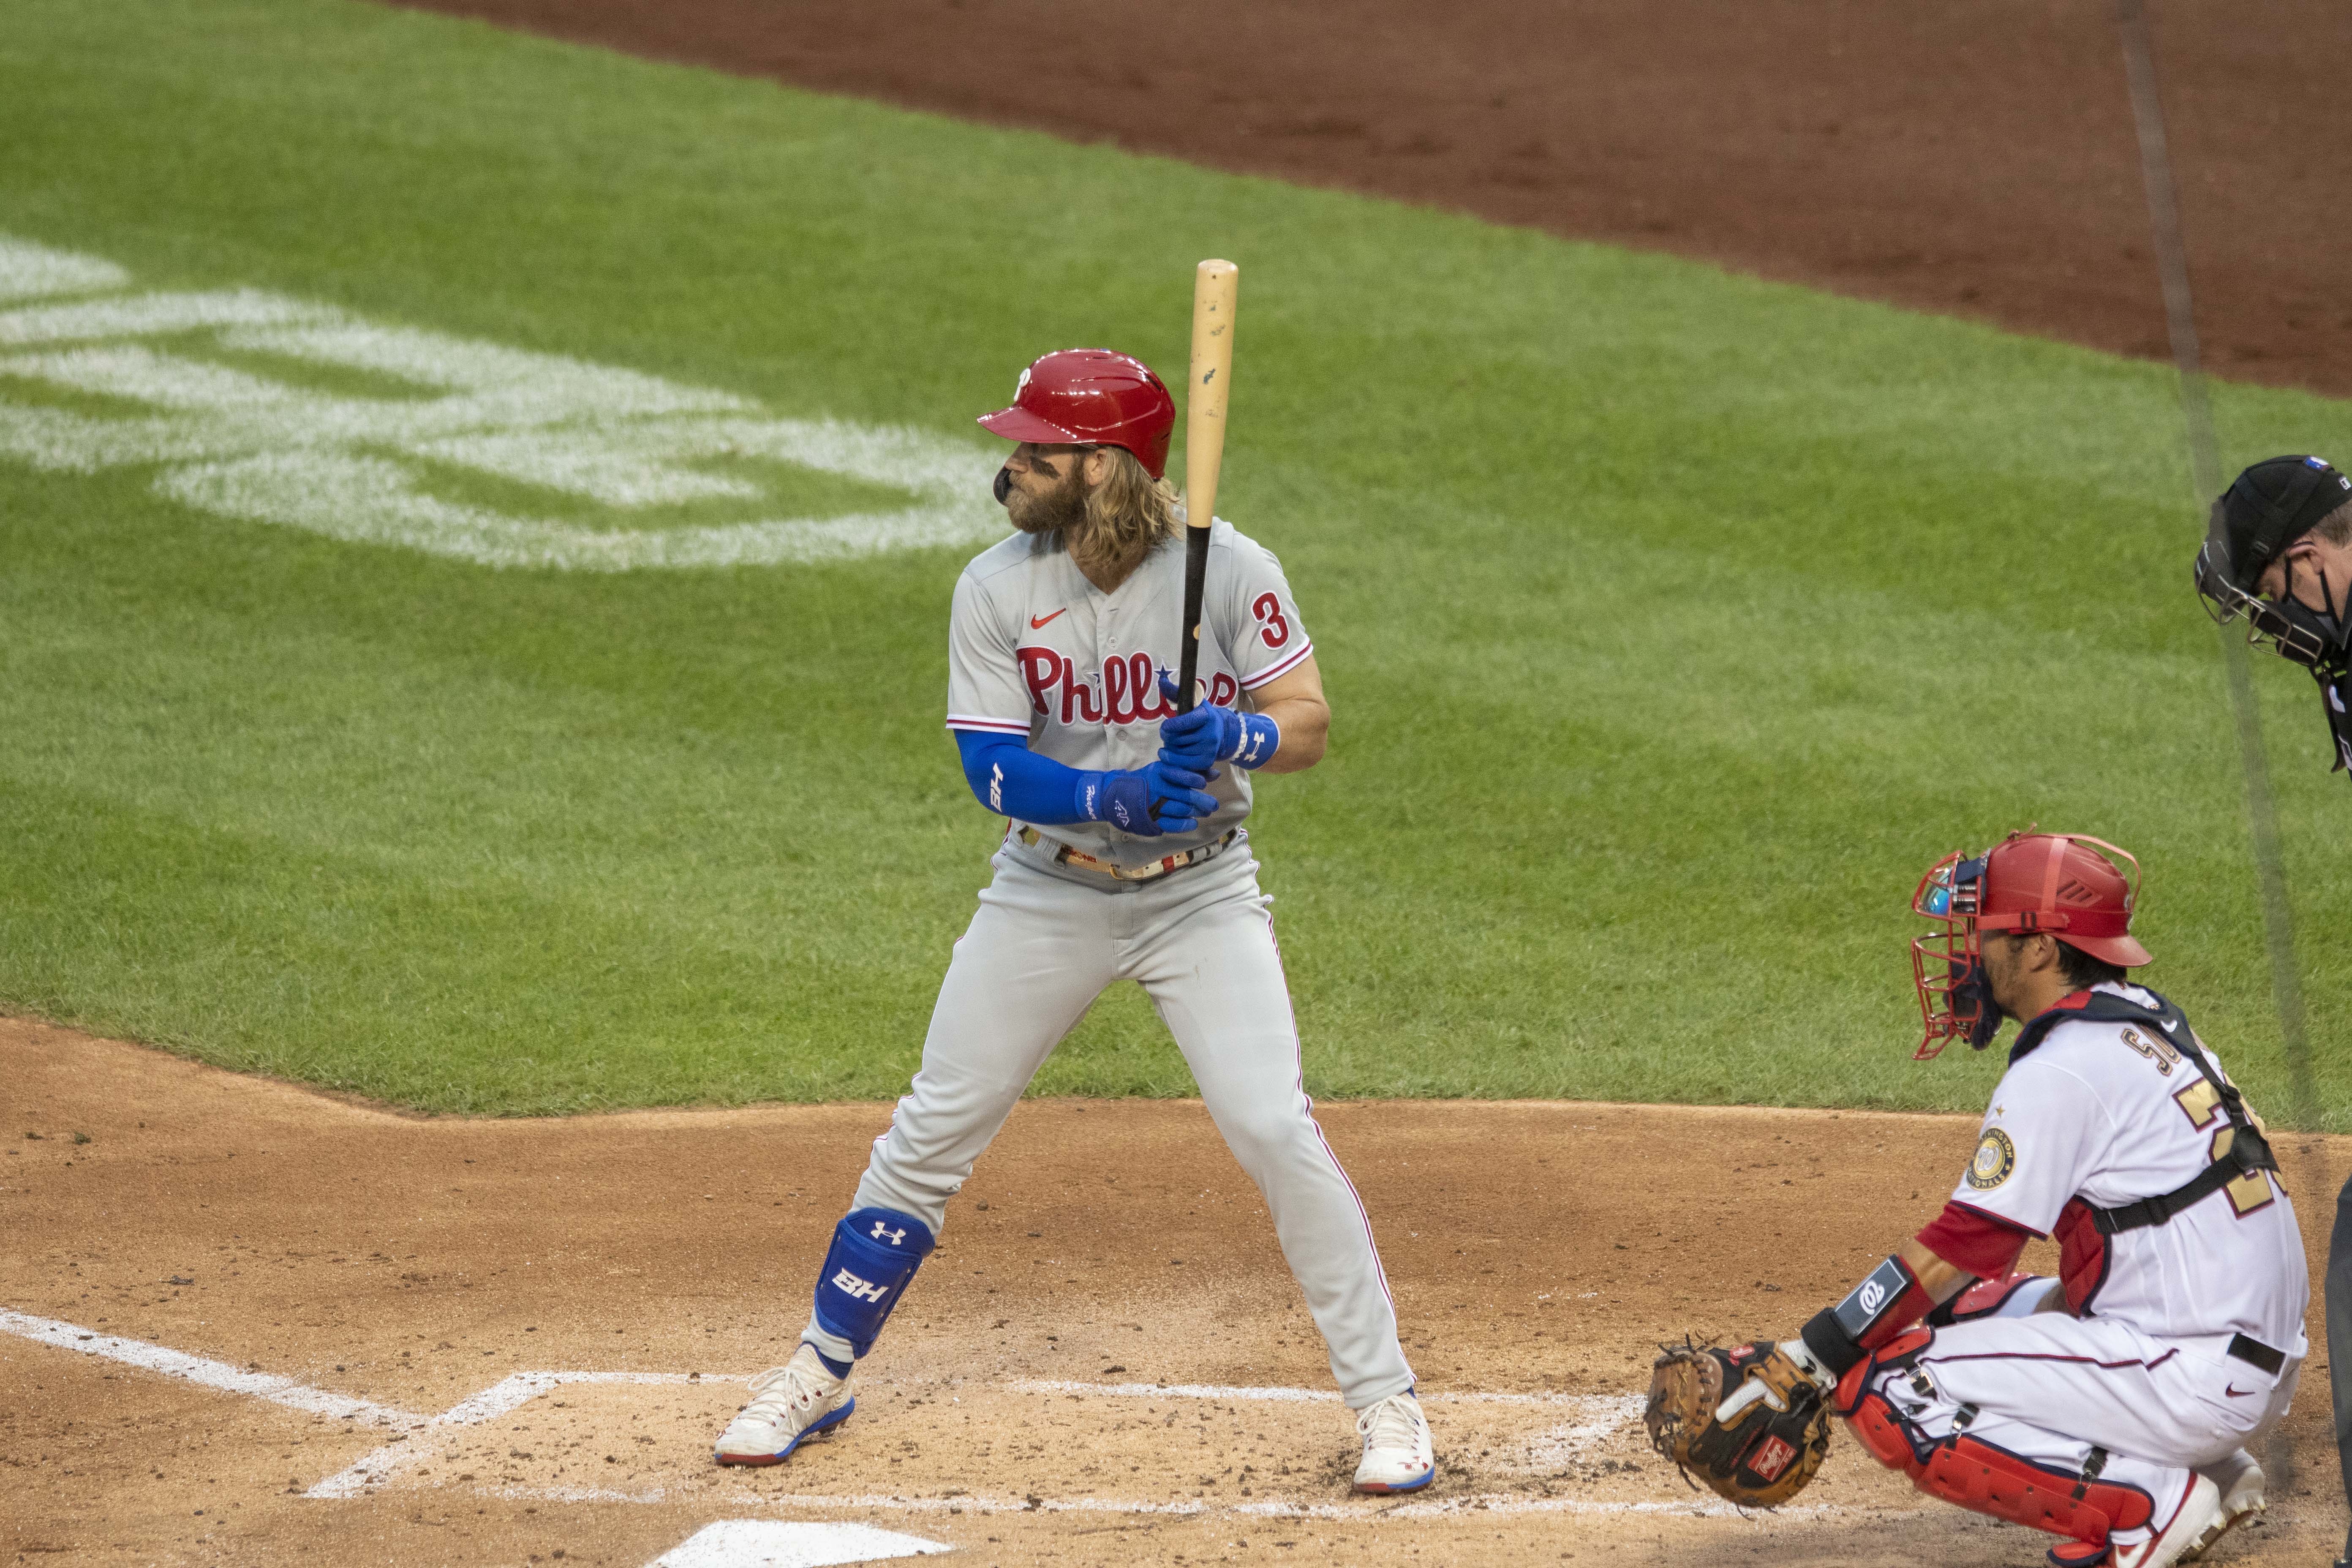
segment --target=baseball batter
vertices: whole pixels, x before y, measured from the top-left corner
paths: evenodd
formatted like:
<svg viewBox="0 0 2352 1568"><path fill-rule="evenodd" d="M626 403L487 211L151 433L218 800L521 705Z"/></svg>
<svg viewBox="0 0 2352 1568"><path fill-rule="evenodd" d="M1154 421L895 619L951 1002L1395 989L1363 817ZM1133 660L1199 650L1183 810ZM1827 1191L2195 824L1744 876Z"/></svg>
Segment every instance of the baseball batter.
<svg viewBox="0 0 2352 1568"><path fill-rule="evenodd" d="M1753 1367L1713 1414L1717 1426L1743 1426L1742 1408L1787 1409L1820 1390L1866 1450L1934 1497L2062 1536L2053 1563L2158 1568L2201 1555L2221 1533L2263 1505L2264 1476L2246 1449L2285 1414L2304 1357L2308 1281L2295 1216L2257 1121L2177 1006L2127 977L2150 956L2129 932L2137 864L2099 839L2015 834L1983 857L1948 857L1924 879L1914 907L1937 928L1914 946L1929 1056L1949 1037L1986 1046L2007 1016L2022 1022L1972 1158L1943 1213L1790 1341L1732 1352L1734 1368ZM2028 1237L2057 1238L2063 1268L2057 1280L2011 1274ZM1791 1462L1802 1444L1768 1438L1738 1459L1759 1477Z"/></svg>
<svg viewBox="0 0 2352 1568"><path fill-rule="evenodd" d="M1023 372L1013 405L979 422L1017 444L995 484L1018 532L974 559L953 592L947 721L976 797L1012 824L940 989L918 1074L881 1139L818 1274L814 1311L792 1361L761 1375L715 1449L720 1464L772 1464L853 1413L851 1377L941 1231L947 1206L1045 1058L1112 981L1139 982L1180 1046L1219 1131L1263 1195L1364 1445L1355 1487L1382 1493L1424 1487L1434 1474L1432 1447L1366 1214L1311 1113L1284 974L1245 829L1255 773L1300 771L1320 759L1329 718L1307 631L1276 558L1221 520L1212 531L1194 708L1175 712L1184 572L1181 514L1162 477L1175 408L1160 378L1139 362L1104 350L1048 353Z"/></svg>

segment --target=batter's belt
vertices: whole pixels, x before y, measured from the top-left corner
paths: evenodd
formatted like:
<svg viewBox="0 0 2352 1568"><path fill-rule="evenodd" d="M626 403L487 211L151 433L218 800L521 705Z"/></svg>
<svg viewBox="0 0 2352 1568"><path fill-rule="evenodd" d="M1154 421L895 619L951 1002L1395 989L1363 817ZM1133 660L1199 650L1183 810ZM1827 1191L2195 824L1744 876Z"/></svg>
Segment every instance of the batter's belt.
<svg viewBox="0 0 2352 1568"><path fill-rule="evenodd" d="M1229 829L1222 837L1208 844L1135 868L1122 867L1087 854L1068 845L1043 835L1034 828L1022 825L1012 832L1024 845L1046 850L1056 863L1124 881L1151 880L1208 860L1230 847L1238 837L1239 828Z"/></svg>

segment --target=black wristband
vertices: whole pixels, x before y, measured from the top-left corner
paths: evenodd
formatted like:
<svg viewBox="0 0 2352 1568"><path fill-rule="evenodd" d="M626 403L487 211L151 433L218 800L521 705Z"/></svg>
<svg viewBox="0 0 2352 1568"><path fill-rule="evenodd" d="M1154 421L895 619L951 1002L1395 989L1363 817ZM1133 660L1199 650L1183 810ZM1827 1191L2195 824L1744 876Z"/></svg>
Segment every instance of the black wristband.
<svg viewBox="0 0 2352 1568"><path fill-rule="evenodd" d="M1848 1370L1864 1360L1868 1353L1849 1335L1837 1319L1835 1309L1823 1309L1801 1329L1801 1338L1816 1359L1835 1376L1842 1378Z"/></svg>
<svg viewBox="0 0 2352 1568"><path fill-rule="evenodd" d="M1906 1321L1919 1315L1927 1301L1911 1269L1897 1255L1887 1258L1839 1304L1820 1313L1801 1331L1805 1342L1825 1367L1840 1376L1869 1353L1864 1343L1883 1323Z"/></svg>

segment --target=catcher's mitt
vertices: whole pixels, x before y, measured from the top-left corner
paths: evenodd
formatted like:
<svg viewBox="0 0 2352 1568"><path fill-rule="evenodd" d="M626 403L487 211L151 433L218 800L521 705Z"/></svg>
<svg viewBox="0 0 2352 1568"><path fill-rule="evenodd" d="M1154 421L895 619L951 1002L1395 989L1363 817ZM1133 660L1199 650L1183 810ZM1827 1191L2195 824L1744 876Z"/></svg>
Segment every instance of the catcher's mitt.
<svg viewBox="0 0 2352 1568"><path fill-rule="evenodd" d="M1686 1479L1695 1474L1715 1492L1738 1505L1769 1508L1786 1502L1808 1484L1827 1455L1831 1414L1817 1384L1770 1341L1726 1350L1685 1344L1666 1346L1655 1363L1643 1421L1655 1450L1675 1461ZM1759 1379L1776 1398L1748 1403L1727 1426L1717 1425L1716 1411L1726 1396L1748 1379Z"/></svg>

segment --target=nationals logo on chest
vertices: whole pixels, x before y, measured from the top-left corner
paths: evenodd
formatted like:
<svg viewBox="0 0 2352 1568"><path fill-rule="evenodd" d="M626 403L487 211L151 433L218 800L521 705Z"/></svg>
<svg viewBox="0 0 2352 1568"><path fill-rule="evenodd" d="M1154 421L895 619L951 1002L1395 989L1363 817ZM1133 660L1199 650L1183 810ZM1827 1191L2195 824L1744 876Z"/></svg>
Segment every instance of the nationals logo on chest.
<svg viewBox="0 0 2352 1568"><path fill-rule="evenodd" d="M1150 653L1140 651L1107 660L1099 671L1080 676L1073 660L1051 648L1026 646L1016 648L1016 658L1035 713L1057 718L1064 726L1080 722L1123 725L1173 717L1177 709L1160 693L1158 679L1161 668ZM1207 700L1213 705L1231 706L1239 693L1238 684L1231 674L1218 672L1209 679Z"/></svg>

